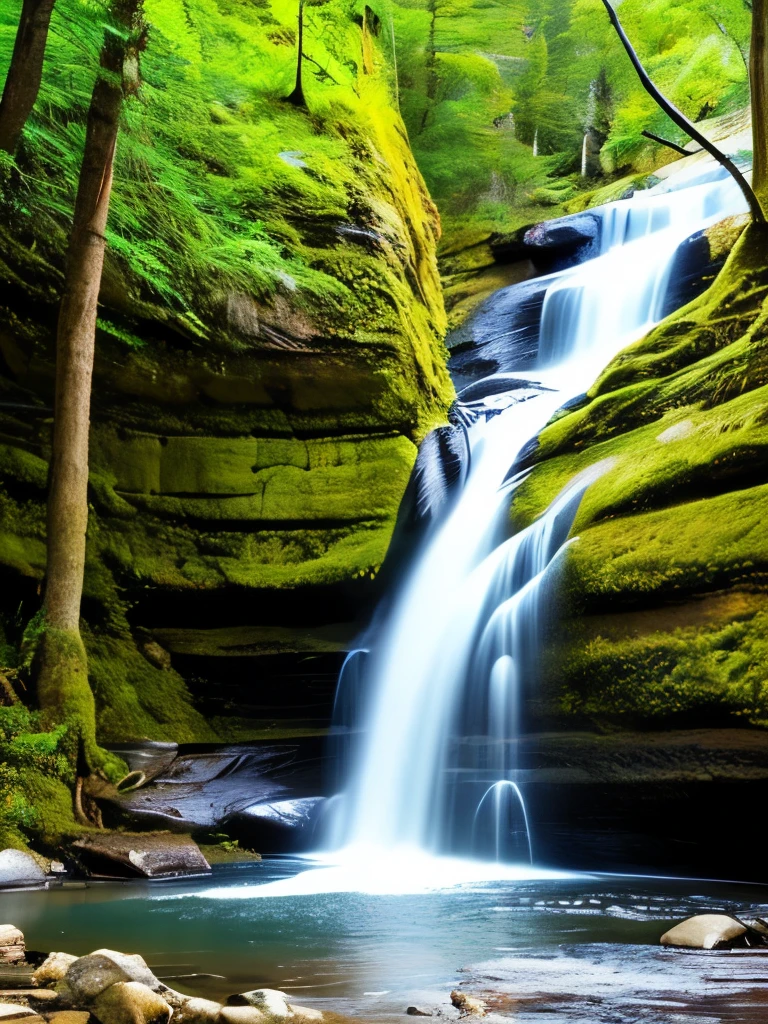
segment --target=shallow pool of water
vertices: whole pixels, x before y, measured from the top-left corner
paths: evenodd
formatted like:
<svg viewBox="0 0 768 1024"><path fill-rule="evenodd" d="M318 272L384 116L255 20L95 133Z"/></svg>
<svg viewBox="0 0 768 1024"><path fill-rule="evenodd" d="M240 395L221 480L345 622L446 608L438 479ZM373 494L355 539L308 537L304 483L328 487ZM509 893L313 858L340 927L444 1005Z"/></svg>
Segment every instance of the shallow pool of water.
<svg viewBox="0 0 768 1024"><path fill-rule="evenodd" d="M597 876L466 882L450 889L404 895L335 892L242 899L243 889L270 883L275 892L307 865L294 859L270 859L258 865L216 868L213 879L182 883L106 883L2 895L2 918L23 928L30 948L84 953L103 946L141 953L166 983L195 994L217 997L263 985L283 989L299 1002L370 1020L403 1021L406 1007L415 1004L454 1015L448 995L457 986L488 996L494 1011L517 1020L579 1021L606 1022L741 1021L750 1024L768 1020L768 955L749 951L714 954L686 953L660 949L657 941L670 922L708 909L747 915L768 913L768 888L735 883Z"/></svg>

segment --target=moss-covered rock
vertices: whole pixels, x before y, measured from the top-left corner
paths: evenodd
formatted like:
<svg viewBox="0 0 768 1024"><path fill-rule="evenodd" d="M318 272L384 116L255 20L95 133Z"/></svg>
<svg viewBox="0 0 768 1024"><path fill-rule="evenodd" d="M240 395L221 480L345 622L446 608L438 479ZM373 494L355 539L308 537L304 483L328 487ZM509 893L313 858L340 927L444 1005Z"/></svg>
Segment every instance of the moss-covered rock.
<svg viewBox="0 0 768 1024"><path fill-rule="evenodd" d="M312 627L351 617L382 564L420 439L444 418L453 396L443 343L446 321L436 259L440 222L412 155L393 89L392 72L369 9L340 0L308 12L305 42L313 57L306 70L307 110L284 103L295 71L295 5L289 0L223 4L146 0L151 35L144 55L142 101L127 105L118 149L99 317L92 409L90 516L82 626L101 740L214 740L218 734L194 706L184 681L172 666L148 655L145 631L166 625L202 629L249 623L278 625L287 608L269 595L300 592L302 624ZM16 161L0 165L0 281L0 573L4 593L0 618L32 617L45 567L45 494L52 414L55 326L87 107L103 31L101 19L78 3L61 0L56 6L41 95ZM0 15L0 80L9 59L18 9Z"/></svg>
<svg viewBox="0 0 768 1024"><path fill-rule="evenodd" d="M540 435L536 468L516 496L513 515L519 526L538 516L567 480L586 466L606 459L606 472L584 497L573 529L579 540L570 548L565 565L564 616L548 670L550 705L566 715L587 715L628 721L708 715L733 716L763 725L768 719L768 688L763 651L768 620L768 545L764 528L768 497L763 468L768 450L768 306L768 246L763 228L751 227L741 236L714 287L619 355L602 374L579 409L556 418Z"/></svg>

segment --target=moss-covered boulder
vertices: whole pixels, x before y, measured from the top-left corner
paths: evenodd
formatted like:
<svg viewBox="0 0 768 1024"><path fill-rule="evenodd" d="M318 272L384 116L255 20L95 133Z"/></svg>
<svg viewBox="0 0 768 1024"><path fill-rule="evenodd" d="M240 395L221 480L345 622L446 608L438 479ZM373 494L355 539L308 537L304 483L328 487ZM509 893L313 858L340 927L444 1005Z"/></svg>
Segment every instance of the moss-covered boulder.
<svg viewBox="0 0 768 1024"><path fill-rule="evenodd" d="M765 529L768 501L765 462L768 451L768 242L763 228L751 227L740 238L714 286L620 355L604 371L581 408L555 419L539 437L536 468L517 494L512 515L522 525L538 515L569 478L587 465L608 459L605 475L587 492L573 528L579 539L569 550L565 566L563 621L553 637L547 674L546 711L569 718L640 724L723 722L768 724L768 543Z"/></svg>

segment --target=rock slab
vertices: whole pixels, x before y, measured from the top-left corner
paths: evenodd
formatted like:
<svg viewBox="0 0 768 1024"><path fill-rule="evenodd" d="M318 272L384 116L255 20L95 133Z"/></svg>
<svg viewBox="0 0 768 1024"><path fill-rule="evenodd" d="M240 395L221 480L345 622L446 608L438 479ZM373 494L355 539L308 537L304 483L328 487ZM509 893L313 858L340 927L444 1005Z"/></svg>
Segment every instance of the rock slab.
<svg viewBox="0 0 768 1024"><path fill-rule="evenodd" d="M9 924L0 925L0 964L17 963L24 960L26 955L24 935L16 926Z"/></svg>
<svg viewBox="0 0 768 1024"><path fill-rule="evenodd" d="M210 873L210 866L197 845L189 836L166 833L142 834L115 833L111 835L84 838L76 841L73 845L80 853L88 869L93 875L129 877L143 877L151 879L169 878Z"/></svg>
<svg viewBox="0 0 768 1024"><path fill-rule="evenodd" d="M46 883L46 876L42 869L37 862L29 853L9 848L0 851L0 888L35 887L43 887Z"/></svg>

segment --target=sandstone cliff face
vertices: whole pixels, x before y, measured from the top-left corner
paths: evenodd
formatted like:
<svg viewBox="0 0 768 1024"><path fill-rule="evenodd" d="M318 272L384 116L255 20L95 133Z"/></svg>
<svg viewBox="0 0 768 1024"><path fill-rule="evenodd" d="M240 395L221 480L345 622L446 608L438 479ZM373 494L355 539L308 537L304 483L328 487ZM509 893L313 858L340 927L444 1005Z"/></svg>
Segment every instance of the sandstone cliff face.
<svg viewBox="0 0 768 1024"><path fill-rule="evenodd" d="M375 13L335 3L333 35L311 21L313 58L321 57L330 80L306 71L309 111L285 104L294 68L293 4L194 4L159 0L148 5L153 27L144 65L143 102L132 105L120 144L99 324L92 415L92 507L84 613L103 739L144 737L183 740L215 738L215 729L192 706L184 683L152 638L154 629L171 625L198 629L296 620L312 627L352 616L383 560L419 441L444 415L453 395L442 342L445 321L435 255L440 222L412 157L393 97ZM87 73L69 94L54 66L75 46L63 19L83 16L62 0L40 106L16 166L2 164L4 225L0 237L0 555L5 661L12 659L22 621L33 614L44 569L44 499L51 424L56 311L87 96ZM84 27L84 44L96 51L99 34Z"/></svg>

